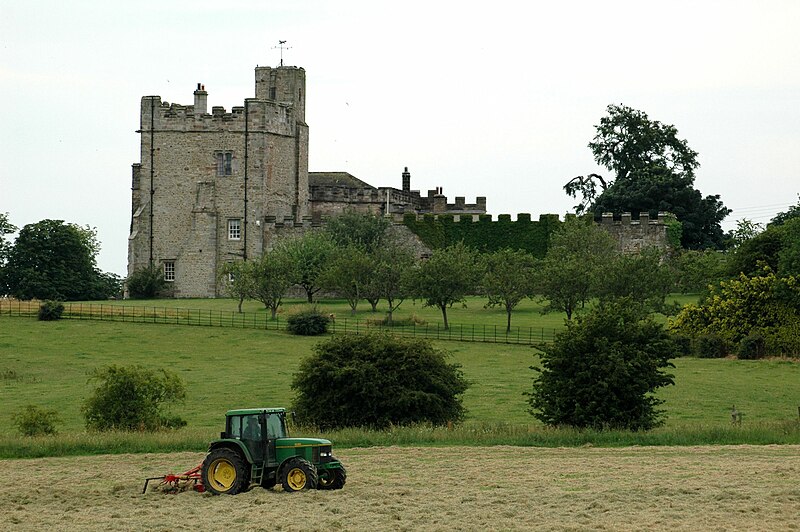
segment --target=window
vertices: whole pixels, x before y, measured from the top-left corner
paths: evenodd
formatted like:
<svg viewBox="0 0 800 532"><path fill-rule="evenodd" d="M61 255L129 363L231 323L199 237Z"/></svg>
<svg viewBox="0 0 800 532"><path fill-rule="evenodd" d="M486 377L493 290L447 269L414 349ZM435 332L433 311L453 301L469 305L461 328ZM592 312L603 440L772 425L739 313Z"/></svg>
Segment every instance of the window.
<svg viewBox="0 0 800 532"><path fill-rule="evenodd" d="M217 176L228 176L232 175L232 152L216 152Z"/></svg>
<svg viewBox="0 0 800 532"><path fill-rule="evenodd" d="M163 263L164 271L164 281L171 282L175 281L175 261L166 261Z"/></svg>
<svg viewBox="0 0 800 532"><path fill-rule="evenodd" d="M275 100L276 98L276 87L271 87L269 90L269 99L271 100Z"/></svg>
<svg viewBox="0 0 800 532"><path fill-rule="evenodd" d="M228 221L228 240L241 240L241 219L232 219Z"/></svg>

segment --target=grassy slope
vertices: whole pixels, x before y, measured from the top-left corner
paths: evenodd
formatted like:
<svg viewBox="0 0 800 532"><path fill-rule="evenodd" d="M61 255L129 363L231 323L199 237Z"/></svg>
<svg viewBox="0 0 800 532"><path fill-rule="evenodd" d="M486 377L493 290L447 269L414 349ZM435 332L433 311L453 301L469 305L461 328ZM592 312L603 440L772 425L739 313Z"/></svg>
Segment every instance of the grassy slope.
<svg viewBox="0 0 800 532"><path fill-rule="evenodd" d="M190 387L188 402L177 411L193 427L217 430L225 410L236 407L263 405L290 405L291 399L290 380L300 359L310 353L316 339L292 337L280 332L251 330L80 321L40 322L28 319L0 317L0 377L0 404L4 405L0 419L0 435L10 436L13 432L8 414L29 403L62 411L64 432L81 431L80 404L91 391L86 374L93 368L110 364L140 364L151 367L166 367L177 371ZM731 404L744 413L746 423L796 419L800 386L800 366L797 362L678 359L675 367L676 386L661 391L669 417L667 426L727 424ZM471 420L484 421L504 420L514 423L532 423L523 394L529 388L533 372L527 368L536 362L533 348L498 344L440 342L439 346L450 351L472 384L464 399Z"/></svg>

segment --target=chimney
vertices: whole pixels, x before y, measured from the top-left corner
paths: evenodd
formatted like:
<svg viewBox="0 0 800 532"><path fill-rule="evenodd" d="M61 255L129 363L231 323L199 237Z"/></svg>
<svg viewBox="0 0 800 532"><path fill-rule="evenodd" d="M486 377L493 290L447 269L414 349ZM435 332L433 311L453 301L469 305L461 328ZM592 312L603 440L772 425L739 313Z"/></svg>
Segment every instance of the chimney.
<svg viewBox="0 0 800 532"><path fill-rule="evenodd" d="M402 175L402 190L405 192L410 192L410 178L411 178L409 170L408 172L408 167L405 167L403 172Z"/></svg>
<svg viewBox="0 0 800 532"><path fill-rule="evenodd" d="M203 85L199 83L197 85L197 89L194 93L194 111L195 115L200 115L207 114L207 97L208 95Z"/></svg>

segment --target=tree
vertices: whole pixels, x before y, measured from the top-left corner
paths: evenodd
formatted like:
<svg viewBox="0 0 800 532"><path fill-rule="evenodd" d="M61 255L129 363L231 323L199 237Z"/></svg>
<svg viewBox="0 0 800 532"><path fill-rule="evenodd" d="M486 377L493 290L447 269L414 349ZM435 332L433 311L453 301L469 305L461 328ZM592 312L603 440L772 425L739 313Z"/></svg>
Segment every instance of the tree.
<svg viewBox="0 0 800 532"><path fill-rule="evenodd" d="M798 196L798 204L791 206L785 211L780 212L770 221L769 226L778 226L782 225L791 219L800 218L800 193Z"/></svg>
<svg viewBox="0 0 800 532"><path fill-rule="evenodd" d="M18 228L9 222L8 213L0 213L0 269L4 266L6 262L8 254L12 248L12 244L6 240L6 236L15 233Z"/></svg>
<svg viewBox="0 0 800 532"><path fill-rule="evenodd" d="M15 297L22 299L82 300L103 299L116 294L119 289L117 276L105 274L96 268L95 258L99 248L94 231L90 228L67 224L60 220L43 220L35 224L26 225L20 232L13 247L8 254L8 258L3 277L9 293Z"/></svg>
<svg viewBox="0 0 800 532"><path fill-rule="evenodd" d="M364 289L369 283L373 275L374 262L371 256L363 251L361 247L351 244L345 247L341 247L336 250L330 266L323 276L323 284L346 299L351 309L351 315L355 315L358 303L364 295Z"/></svg>
<svg viewBox="0 0 800 532"><path fill-rule="evenodd" d="M660 212L671 212L683 224L682 245L687 248L698 249L710 247L721 248L723 244L723 233L719 222L731 211L723 206L718 196L703 196L694 187L695 171L699 166L696 152L690 148L685 140L678 138L675 126L651 120L645 113L623 105L608 105L606 115L596 127L596 134L589 146L597 163L603 166L613 173L615 179L606 181L596 174L574 178L565 185L565 191L572 196L582 195L582 201L577 207L578 211L592 211L597 219L605 212L621 213L630 211L635 217L641 212L648 212L653 218ZM597 189L603 190L598 196Z"/></svg>
<svg viewBox="0 0 800 532"><path fill-rule="evenodd" d="M800 218L789 218L779 225L770 224L764 231L745 241L735 250L729 261L728 273L732 276L737 276L741 273L748 275L759 275L765 265L780 276L795 275L800 275Z"/></svg>
<svg viewBox="0 0 800 532"><path fill-rule="evenodd" d="M297 394L294 407L303 422L317 426L324 430L357 426L377 428L426 422L438 425L461 421L465 412L460 398L468 386L458 365L447 363L445 353L435 349L429 340L393 337L386 335L336 335L314 347L314 355L302 361L291 385Z"/></svg>
<svg viewBox="0 0 800 532"><path fill-rule="evenodd" d="M483 272L482 286L488 299L487 307L502 306L507 314L507 325L506 334L510 333L512 312L522 299L533 296L534 288L534 280L533 271L535 260L532 255L519 250L511 250L507 249L485 255L483 259Z"/></svg>
<svg viewBox="0 0 800 532"><path fill-rule="evenodd" d="M102 369L96 369L91 373L90 382L97 381L98 386L84 403L82 409L87 428L100 431L113 430L140 431L153 431L165 428L175 428L185 425L185 421L165 413L171 405L185 400L186 392L184 383L175 373L164 369L154 370L138 366L119 366L113 365Z"/></svg>
<svg viewBox="0 0 800 532"><path fill-rule="evenodd" d="M286 253L292 265L290 276L290 282L299 285L306 291L308 303L313 303L313 295L322 289L322 275L334 250L334 245L328 233L313 231L307 233L300 237L284 241L275 248L282 253Z"/></svg>
<svg viewBox="0 0 800 532"><path fill-rule="evenodd" d="M620 254L613 256L604 270L602 278L598 284L597 295L602 300L625 299L638 308L642 312L666 312L666 299L673 287L673 279L672 272L662 263L663 255L658 249L649 248L635 254Z"/></svg>
<svg viewBox="0 0 800 532"><path fill-rule="evenodd" d="M536 275L537 290L548 303L544 311L564 311L568 320L572 319L573 313L595 295L603 271L611 261L615 253L615 243L610 234L587 219L568 219L552 236L551 245Z"/></svg>
<svg viewBox="0 0 800 532"><path fill-rule="evenodd" d="M367 252L371 252L381 247L385 239L386 230L390 222L384 217L368 214L364 214L351 210L346 210L345 212L327 222L325 229L335 244L339 247L355 246Z"/></svg>
<svg viewBox="0 0 800 532"><path fill-rule="evenodd" d="M275 320L284 295L292 284L292 279L294 264L285 249L279 248L263 255L260 259L251 262L248 272L251 277L250 283L251 297L263 303L271 312L271 319Z"/></svg>
<svg viewBox="0 0 800 532"><path fill-rule="evenodd" d="M669 361L673 348L669 337L663 327L648 318L642 319L641 314L623 299L610 302L601 302L598 307L567 323L566 331L558 335L554 343L542 347L543 352L540 356L541 368L533 367L537 372L529 399L532 415L546 424L553 426L565 425L578 428L648 430L663 423L664 412L657 408L663 401L652 396L657 389L674 383L673 376L665 372L664 368L674 367Z"/></svg>
<svg viewBox="0 0 800 532"><path fill-rule="evenodd" d="M254 297L254 286L253 288L254 277L252 271L252 262L248 261L236 261L224 264L220 271L220 276L223 282L226 292L232 297L238 299L238 312L242 313L242 305L244 300Z"/></svg>
<svg viewBox="0 0 800 532"><path fill-rule="evenodd" d="M411 251L402 245L397 245L378 250L372 254L374 268L371 279L368 284L368 289L371 294L376 294L387 301L387 321L391 326L394 312L411 293L411 287L414 280L413 273L414 257Z"/></svg>
<svg viewBox="0 0 800 532"><path fill-rule="evenodd" d="M424 301L424 306L438 307L442 313L444 329L449 329L447 309L456 303L464 301L466 295L475 291L480 273L475 252L460 242L447 248L434 250L430 258L422 262L415 272L414 283L416 295Z"/></svg>
<svg viewBox="0 0 800 532"><path fill-rule="evenodd" d="M736 249L749 240L754 238L764 231L764 227L763 224L754 222L745 218L737 221L737 225L736 229L732 230L728 233L727 238L729 243L728 247L732 249Z"/></svg>
<svg viewBox="0 0 800 532"><path fill-rule="evenodd" d="M128 291L130 297L134 299L148 299L156 297L165 287L166 283L162 269L156 266L152 265L134 271L125 281Z"/></svg>
<svg viewBox="0 0 800 532"><path fill-rule="evenodd" d="M720 251L708 249L704 250L681 250L671 261L674 278L674 286L680 293L697 293L704 292L709 286L726 278L728 256Z"/></svg>

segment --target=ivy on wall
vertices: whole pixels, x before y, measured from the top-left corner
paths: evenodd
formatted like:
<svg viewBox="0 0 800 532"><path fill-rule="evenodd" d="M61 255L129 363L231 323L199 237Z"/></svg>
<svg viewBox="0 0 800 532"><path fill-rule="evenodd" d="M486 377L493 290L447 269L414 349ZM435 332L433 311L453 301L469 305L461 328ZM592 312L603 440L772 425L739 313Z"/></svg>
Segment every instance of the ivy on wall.
<svg viewBox="0 0 800 532"><path fill-rule="evenodd" d="M436 217L432 214L425 214L422 220L417 220L416 215L409 213L404 216L404 224L428 246L433 249L443 248L460 242L480 252L491 252L503 249L518 249L526 251L539 258L544 257L548 248L550 236L561 224L557 215L542 215L538 221L532 221L529 214L519 214L516 222L512 221L510 215L499 215L497 221L492 221L491 215L480 215L479 220L475 222L468 216L462 217L459 221L455 221L452 215L440 215Z"/></svg>

